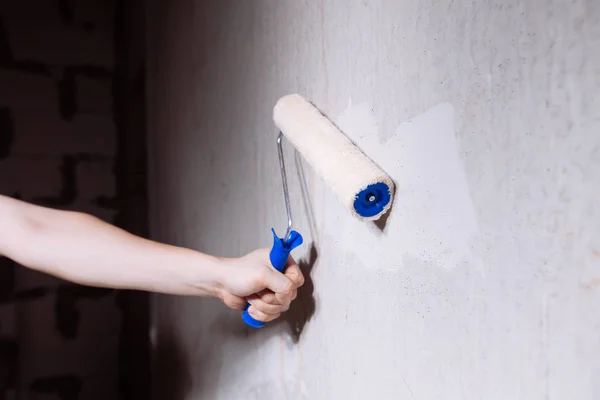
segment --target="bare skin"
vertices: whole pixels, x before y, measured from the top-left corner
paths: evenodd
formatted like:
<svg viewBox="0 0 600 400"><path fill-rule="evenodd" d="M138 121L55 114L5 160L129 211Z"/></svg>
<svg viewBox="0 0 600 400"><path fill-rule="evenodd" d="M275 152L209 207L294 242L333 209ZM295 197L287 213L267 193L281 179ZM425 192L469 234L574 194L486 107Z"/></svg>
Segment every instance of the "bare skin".
<svg viewBox="0 0 600 400"><path fill-rule="evenodd" d="M249 313L257 320L268 322L277 318L288 309L304 280L301 270L291 256L282 275L269 264L269 249L260 249L239 258L220 258L185 248L165 244L138 237L87 214L50 209L0 195L0 255L5 256L26 267L76 283L92 286L139 290L168 294L213 297L221 299L230 308L241 309L250 301Z"/></svg>

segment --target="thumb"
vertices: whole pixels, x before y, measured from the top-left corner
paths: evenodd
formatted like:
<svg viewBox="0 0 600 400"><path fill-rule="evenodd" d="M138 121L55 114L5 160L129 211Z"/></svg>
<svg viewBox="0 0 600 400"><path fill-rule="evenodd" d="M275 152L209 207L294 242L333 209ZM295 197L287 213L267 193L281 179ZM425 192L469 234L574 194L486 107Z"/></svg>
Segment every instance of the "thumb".
<svg viewBox="0 0 600 400"><path fill-rule="evenodd" d="M292 291L293 287L293 282L283 274L275 270L270 269L265 278L265 286L272 291L276 293L288 293Z"/></svg>

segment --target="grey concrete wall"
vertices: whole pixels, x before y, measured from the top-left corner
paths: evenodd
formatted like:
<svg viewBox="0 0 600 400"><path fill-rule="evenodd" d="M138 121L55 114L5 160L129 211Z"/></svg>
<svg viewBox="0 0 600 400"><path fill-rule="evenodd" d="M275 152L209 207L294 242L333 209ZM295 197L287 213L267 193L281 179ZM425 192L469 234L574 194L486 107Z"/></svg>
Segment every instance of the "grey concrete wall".
<svg viewBox="0 0 600 400"><path fill-rule="evenodd" d="M149 70L150 187L153 238L220 255L235 256L270 243L269 228L284 229L285 218L277 165L272 108L279 96L298 91L312 100L392 176L399 186L395 205L384 229L354 221L308 167L287 148L294 213L307 242L297 254L310 278L294 308L280 322L258 332L245 330L238 314L211 300L156 296L152 332L159 399L600 399L600 129L600 4L596 1L347 1L180 1L154 2L150 11Z"/></svg>

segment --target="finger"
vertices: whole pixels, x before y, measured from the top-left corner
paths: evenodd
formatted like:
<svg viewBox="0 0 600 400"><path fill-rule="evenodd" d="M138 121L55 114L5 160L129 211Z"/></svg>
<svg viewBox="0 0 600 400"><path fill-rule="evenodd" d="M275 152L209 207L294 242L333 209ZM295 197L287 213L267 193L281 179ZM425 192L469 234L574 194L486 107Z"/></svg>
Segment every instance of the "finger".
<svg viewBox="0 0 600 400"><path fill-rule="evenodd" d="M284 275L290 279L297 286L295 287L300 287L304 284L305 280L302 272L299 266L291 256L288 259L287 265L284 271Z"/></svg>
<svg viewBox="0 0 600 400"><path fill-rule="evenodd" d="M233 309L243 309L246 305L247 303L245 299L234 295L229 293L224 293L223 296L223 302L229 307Z"/></svg>
<svg viewBox="0 0 600 400"><path fill-rule="evenodd" d="M252 306L248 308L248 313L256 320L264 322L268 322L273 320L279 317L280 313L279 314L271 315L265 313L261 311L256 309L256 307L252 305Z"/></svg>
<svg viewBox="0 0 600 400"><path fill-rule="evenodd" d="M269 290L265 290L258 292L256 295L263 301L269 304L275 305L279 306L283 304L277 299L276 294Z"/></svg>
<svg viewBox="0 0 600 400"><path fill-rule="evenodd" d="M266 314L271 315L275 315L279 314L288 310L289 305L274 305L266 303L257 296L251 296L246 300L253 306L258 310Z"/></svg>
<svg viewBox="0 0 600 400"><path fill-rule="evenodd" d="M290 293L294 287L294 283L287 277L283 274L273 269L266 269L265 267L263 274L263 282L265 287L276 293Z"/></svg>
<svg viewBox="0 0 600 400"><path fill-rule="evenodd" d="M292 301L297 297L297 289L294 289L291 293L287 294L277 294L276 292L275 296L278 302L282 305L289 306Z"/></svg>
<svg viewBox="0 0 600 400"><path fill-rule="evenodd" d="M289 301L287 301L288 296L290 297L292 301L297 298L298 289L294 289L289 295L280 295L280 297L285 301L283 303L278 299L276 294L269 290L264 290L256 294L263 301L269 304L276 305L281 305Z"/></svg>

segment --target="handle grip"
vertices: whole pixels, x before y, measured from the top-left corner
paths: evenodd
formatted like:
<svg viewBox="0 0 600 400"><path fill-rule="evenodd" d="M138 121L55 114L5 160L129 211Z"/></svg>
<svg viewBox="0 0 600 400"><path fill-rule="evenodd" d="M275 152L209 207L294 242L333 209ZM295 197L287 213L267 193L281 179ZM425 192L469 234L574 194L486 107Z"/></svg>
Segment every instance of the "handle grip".
<svg viewBox="0 0 600 400"><path fill-rule="evenodd" d="M297 231L291 231L289 238L285 240L278 237L273 229L272 230L274 241L273 246L270 252L270 260L273 267L280 272L282 273L287 263L288 258L291 251L302 244L303 240L302 236ZM255 328L260 328L264 326L264 322L255 320L247 311L250 305L248 303L242 316L242 320L249 326Z"/></svg>

